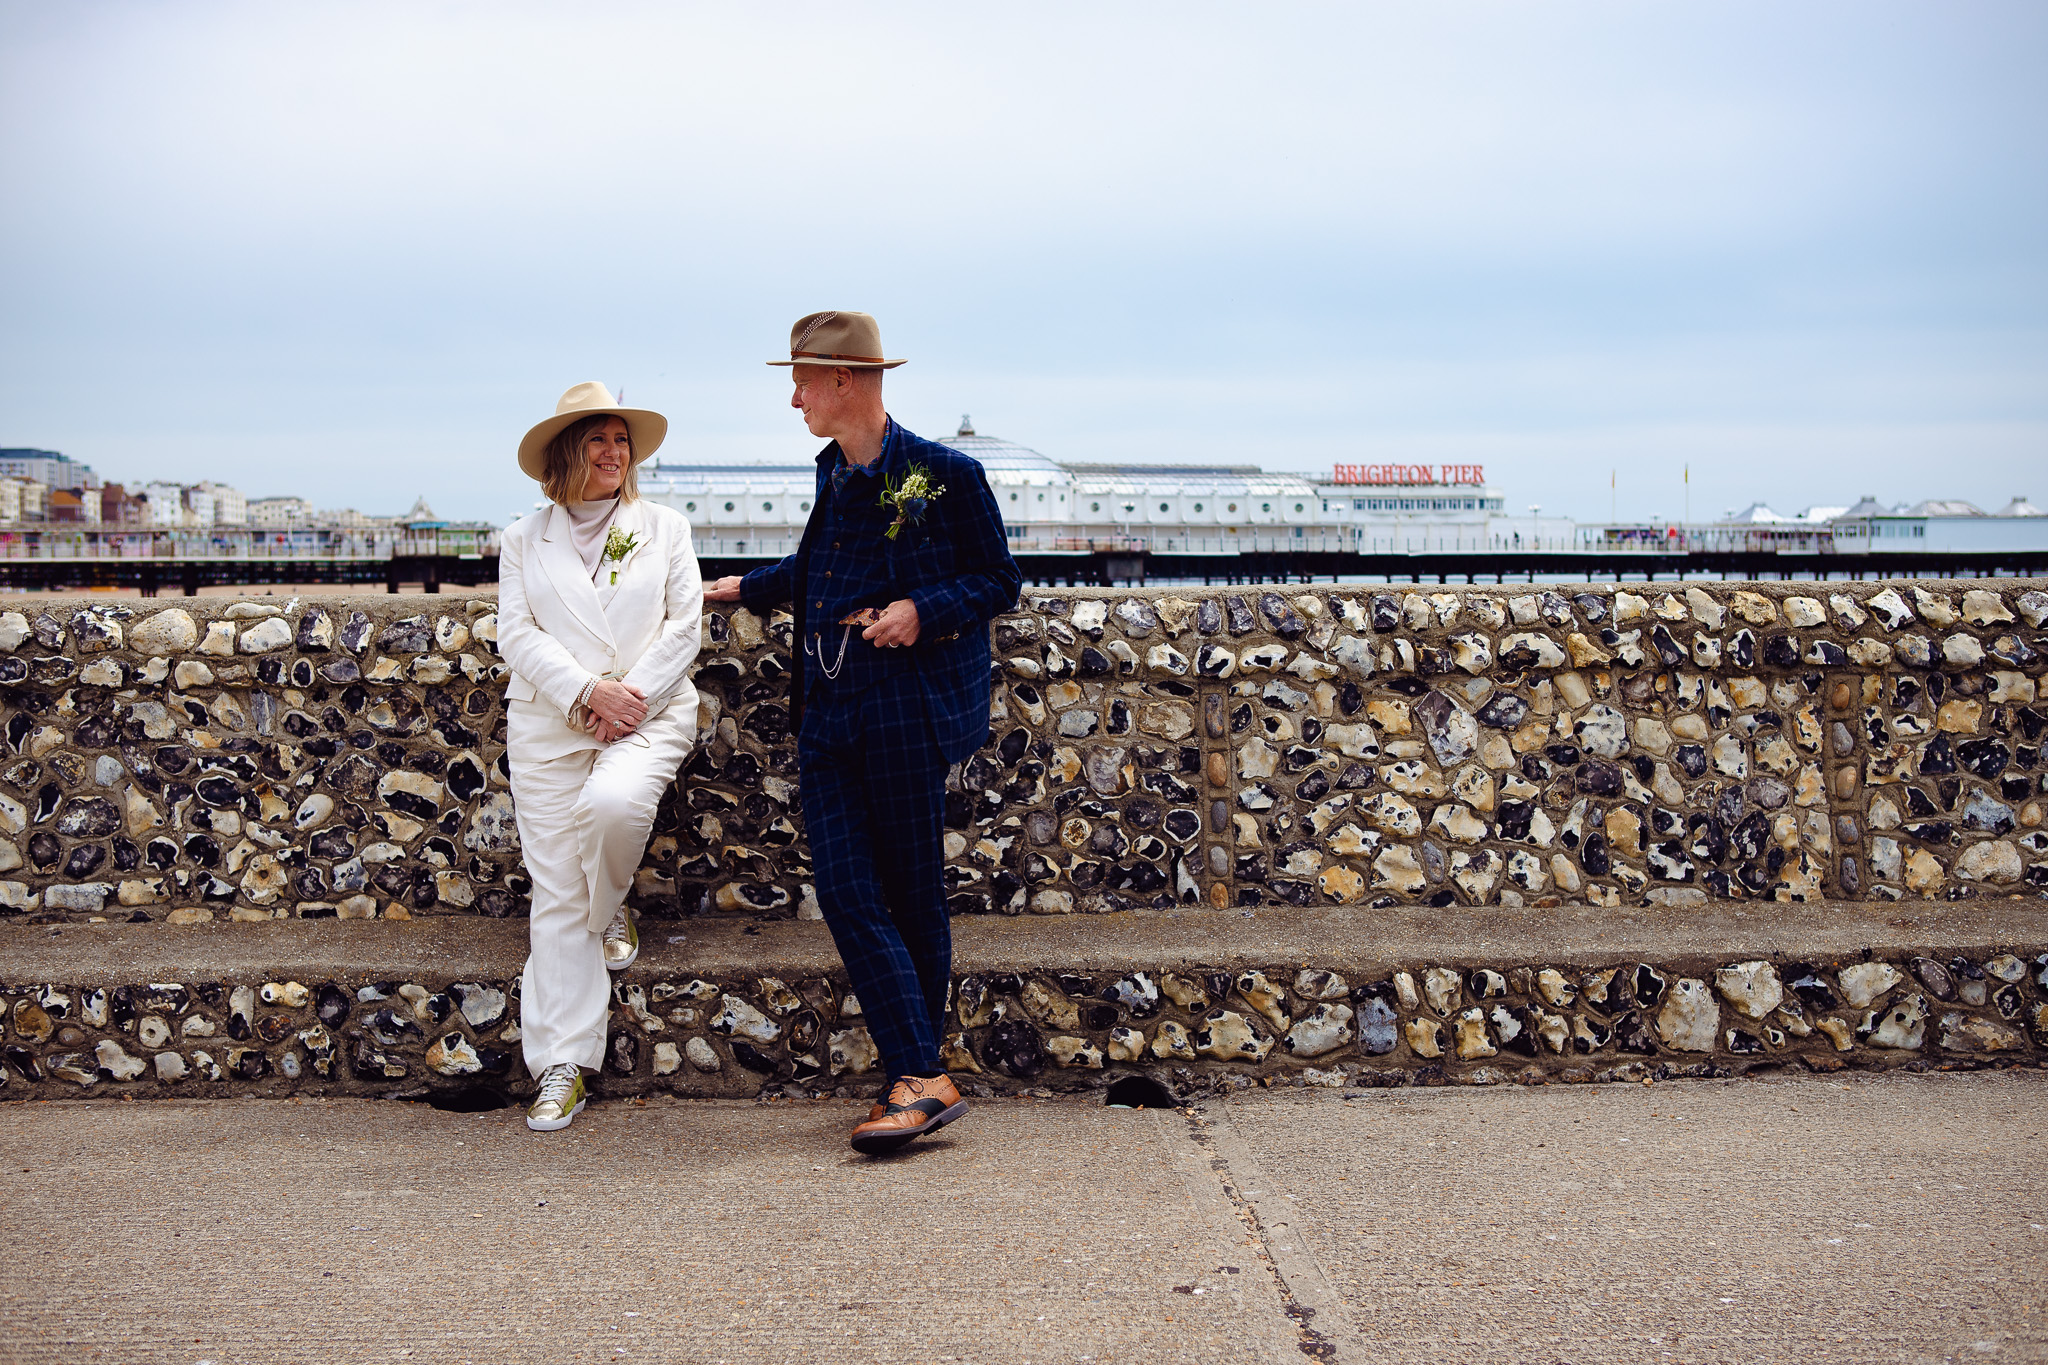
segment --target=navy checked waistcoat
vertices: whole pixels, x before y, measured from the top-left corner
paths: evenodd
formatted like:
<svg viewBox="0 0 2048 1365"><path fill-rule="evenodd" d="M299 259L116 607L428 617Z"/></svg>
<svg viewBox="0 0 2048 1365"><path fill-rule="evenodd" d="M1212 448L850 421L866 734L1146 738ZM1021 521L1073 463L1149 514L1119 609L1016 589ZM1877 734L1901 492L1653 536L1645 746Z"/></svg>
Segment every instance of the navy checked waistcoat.
<svg viewBox="0 0 2048 1365"><path fill-rule="evenodd" d="M979 462L949 447L919 437L888 420L879 466L881 475L894 485L916 464L947 492L929 502L922 523L905 526L894 541L883 535L895 514L872 505L882 483L856 474L846 481L846 507L831 507L830 474L842 457L836 440L820 452L813 510L796 554L744 576L741 600L758 613L783 602L792 602L799 646L793 652L791 690L792 727L798 723L816 665L800 646L816 633L830 658L837 652L840 618L852 609L907 598L918 607L920 639L906 654L918 673L936 744L949 762L963 759L987 740L991 665L988 620L1015 605L1022 576L1008 550L1000 512ZM858 583L850 593L839 592L840 583Z"/></svg>

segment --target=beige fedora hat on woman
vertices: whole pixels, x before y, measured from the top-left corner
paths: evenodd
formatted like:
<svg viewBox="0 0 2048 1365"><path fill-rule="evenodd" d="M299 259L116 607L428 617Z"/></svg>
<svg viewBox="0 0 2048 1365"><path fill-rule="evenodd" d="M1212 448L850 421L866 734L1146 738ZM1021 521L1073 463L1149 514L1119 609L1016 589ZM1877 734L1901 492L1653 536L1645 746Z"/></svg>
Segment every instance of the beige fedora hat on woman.
<svg viewBox="0 0 2048 1365"><path fill-rule="evenodd" d="M765 362L772 366L815 364L837 367L887 369L906 363L903 359L884 359L878 324L870 314L847 311L825 311L811 314L799 319L792 329L789 359Z"/></svg>
<svg viewBox="0 0 2048 1365"><path fill-rule="evenodd" d="M603 383L589 380L569 388L558 402L555 415L531 428L519 443L519 463L522 471L538 481L546 480L545 458L547 445L558 433L583 418L600 415L617 415L626 421L636 466L651 456L664 440L668 427L667 418L653 411L619 406Z"/></svg>

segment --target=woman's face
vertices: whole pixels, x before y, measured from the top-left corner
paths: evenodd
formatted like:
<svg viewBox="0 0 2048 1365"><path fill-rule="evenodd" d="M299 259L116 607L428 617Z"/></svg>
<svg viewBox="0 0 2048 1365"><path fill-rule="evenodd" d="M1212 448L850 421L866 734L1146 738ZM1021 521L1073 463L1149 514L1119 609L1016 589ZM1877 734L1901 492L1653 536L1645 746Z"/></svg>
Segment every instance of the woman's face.
<svg viewBox="0 0 2048 1365"><path fill-rule="evenodd" d="M617 494L632 460L627 425L621 417L608 418L585 435L582 448L585 470L580 500L591 501L609 498Z"/></svg>

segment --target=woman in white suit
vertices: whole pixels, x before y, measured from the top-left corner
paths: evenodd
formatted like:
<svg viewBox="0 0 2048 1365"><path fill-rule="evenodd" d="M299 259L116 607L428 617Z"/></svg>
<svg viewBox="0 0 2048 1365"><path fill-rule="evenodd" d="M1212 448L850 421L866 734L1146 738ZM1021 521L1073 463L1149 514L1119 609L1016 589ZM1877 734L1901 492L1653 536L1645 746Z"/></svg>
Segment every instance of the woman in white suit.
<svg viewBox="0 0 2048 1365"><path fill-rule="evenodd" d="M689 672L700 648L701 581L688 523L678 511L638 501L634 468L660 445L668 425L660 414L618 406L603 385L591 381L565 392L554 417L531 428L519 447L520 468L543 484L551 505L514 523L501 535L499 647L512 673L507 682L509 771L524 861L532 881L530 951L522 979L521 1028L525 1063L540 1085L527 1125L538 1132L565 1129L585 1104L584 1074L600 1067L605 1049L611 971L625 970L639 954L638 933L624 902L647 844L657 804L695 742L698 700Z"/></svg>

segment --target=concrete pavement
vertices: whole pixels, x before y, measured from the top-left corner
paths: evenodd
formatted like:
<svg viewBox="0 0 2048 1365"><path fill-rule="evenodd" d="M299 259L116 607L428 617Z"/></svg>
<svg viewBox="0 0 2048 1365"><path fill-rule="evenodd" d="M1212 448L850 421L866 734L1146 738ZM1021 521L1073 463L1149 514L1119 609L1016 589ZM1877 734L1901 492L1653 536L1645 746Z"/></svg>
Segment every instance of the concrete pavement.
<svg viewBox="0 0 2048 1365"><path fill-rule="evenodd" d="M0 1105L0 1170L8 1177L0 1271L0 1360L72 1362L938 1361L942 1362L2048 1360L2048 1074L2015 1073L1842 1075L1599 1087L1256 1091L1190 1111L1116 1111L1076 1100L983 1102L947 1136L891 1161L861 1160L843 1146L860 1105L823 1102L623 1101L593 1105L566 1135L529 1135L513 1109L471 1115L360 1099Z"/></svg>

